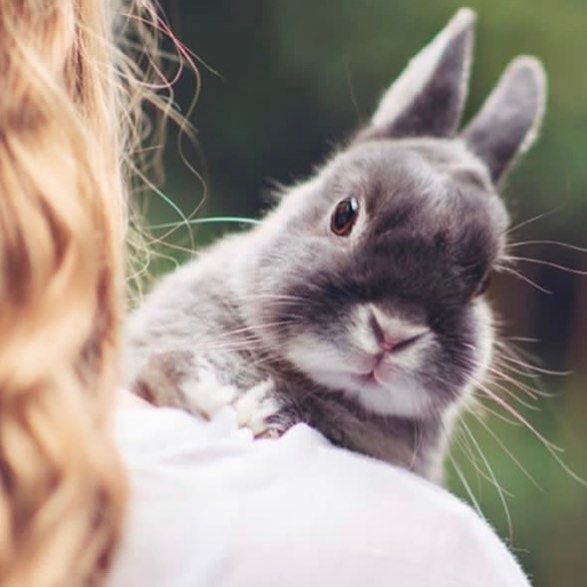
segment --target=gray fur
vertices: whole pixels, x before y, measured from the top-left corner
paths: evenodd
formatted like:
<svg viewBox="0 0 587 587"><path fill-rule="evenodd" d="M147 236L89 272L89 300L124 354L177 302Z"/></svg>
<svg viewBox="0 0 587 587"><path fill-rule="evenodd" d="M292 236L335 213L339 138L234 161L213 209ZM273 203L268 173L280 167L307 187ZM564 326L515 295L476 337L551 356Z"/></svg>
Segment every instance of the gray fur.
<svg viewBox="0 0 587 587"><path fill-rule="evenodd" d="M544 113L546 92L546 76L541 64L537 59L527 56L519 56L511 62L479 113L463 132L463 137L471 150L484 160L494 182L498 182L515 160L529 149L536 139Z"/></svg>
<svg viewBox="0 0 587 587"><path fill-rule="evenodd" d="M428 478L439 479L446 440L453 421L475 382L481 380L491 359L493 333L490 309L480 293L480 286L504 250L508 215L494 187L494 145L514 157L538 122L513 124L514 134L484 126L485 114L468 130L464 140L452 137L461 112L468 58L463 38L470 38L473 19L469 11L448 25L434 56L434 43L425 50L436 66L427 70L429 81L395 111L385 97L372 123L310 179L284 192L278 206L254 229L223 240L162 281L128 322L127 366L128 384L153 400L203 413L202 394L206 389L235 390L238 398L268 380L276 409L267 419L267 428L280 433L299 420L310 423L339 445L409 468ZM407 128L399 138L397 122L415 107L437 108L426 92L435 92L450 53L451 114L421 138ZM352 195L360 202L359 218L348 237L337 236L330 231L330 218L337 203ZM382 331L402 342L390 351L381 351ZM530 76L513 76L514 84L533 84ZM507 92L509 99L527 95L527 91ZM481 128L488 136L480 141Z"/></svg>
<svg viewBox="0 0 587 587"><path fill-rule="evenodd" d="M406 69L384 95L372 119L371 130L391 136L403 137L412 136L426 136L443 137L452 136L458 126L467 95L472 59L474 28L476 16L472 10L464 8L458 12L444 29L411 61Z"/></svg>

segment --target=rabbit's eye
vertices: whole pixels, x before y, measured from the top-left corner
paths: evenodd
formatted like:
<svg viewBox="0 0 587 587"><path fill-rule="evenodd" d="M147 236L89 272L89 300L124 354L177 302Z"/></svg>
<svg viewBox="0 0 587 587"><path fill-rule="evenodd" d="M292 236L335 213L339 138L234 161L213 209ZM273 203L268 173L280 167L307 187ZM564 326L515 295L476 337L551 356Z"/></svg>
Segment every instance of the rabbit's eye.
<svg viewBox="0 0 587 587"><path fill-rule="evenodd" d="M356 221L359 210L359 203L357 199L353 197L349 197L339 202L334 209L331 219L331 231L338 236L348 236L350 233Z"/></svg>
<svg viewBox="0 0 587 587"><path fill-rule="evenodd" d="M475 296L480 296L484 294L488 289L491 284L491 274L489 271L483 278L479 285L475 291Z"/></svg>

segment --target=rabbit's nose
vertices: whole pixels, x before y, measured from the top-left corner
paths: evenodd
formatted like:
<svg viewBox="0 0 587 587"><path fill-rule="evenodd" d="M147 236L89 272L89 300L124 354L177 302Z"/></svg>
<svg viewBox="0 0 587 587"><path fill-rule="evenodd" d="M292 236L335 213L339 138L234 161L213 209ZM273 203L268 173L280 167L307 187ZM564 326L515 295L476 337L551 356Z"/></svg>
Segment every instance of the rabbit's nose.
<svg viewBox="0 0 587 587"><path fill-rule="evenodd" d="M379 312L373 309L370 316L370 327L374 335L376 341L381 350L385 353L393 353L401 351L407 348L422 338L427 333L428 329L411 325L397 319L387 319Z"/></svg>

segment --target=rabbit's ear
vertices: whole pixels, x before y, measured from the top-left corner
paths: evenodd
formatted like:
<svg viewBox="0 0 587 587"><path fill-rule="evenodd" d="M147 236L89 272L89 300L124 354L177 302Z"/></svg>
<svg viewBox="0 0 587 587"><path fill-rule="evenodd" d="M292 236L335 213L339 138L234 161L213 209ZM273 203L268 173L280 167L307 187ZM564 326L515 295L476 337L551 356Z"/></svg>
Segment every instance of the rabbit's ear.
<svg viewBox="0 0 587 587"><path fill-rule="evenodd" d="M474 28L476 16L472 10L464 8L459 10L443 30L418 54L412 59L402 74L391 86L384 95L367 131L376 135L395 137L424 136L449 137L457 130L468 88L469 73L471 65Z"/></svg>
<svg viewBox="0 0 587 587"><path fill-rule="evenodd" d="M487 166L494 182L497 183L519 156L527 151L535 141L543 118L546 98L546 75L540 62L533 57L521 56L512 61L479 112L464 130L462 136L468 146Z"/></svg>

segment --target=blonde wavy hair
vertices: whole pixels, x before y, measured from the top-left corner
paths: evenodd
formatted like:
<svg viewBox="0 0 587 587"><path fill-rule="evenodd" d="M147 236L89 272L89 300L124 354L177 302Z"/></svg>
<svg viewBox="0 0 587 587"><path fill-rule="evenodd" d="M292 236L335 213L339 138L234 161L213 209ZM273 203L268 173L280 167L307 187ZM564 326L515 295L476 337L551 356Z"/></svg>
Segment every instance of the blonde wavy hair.
<svg viewBox="0 0 587 587"><path fill-rule="evenodd" d="M13 587L96 584L104 579L120 536L127 494L125 476L109 435L111 405L117 384L121 318L124 310L124 243L127 236L127 189L138 148L148 134L140 108L145 98L161 105L146 80L158 67L153 48L162 22L149 0L129 0L111 5L111 0L3 0L0 15L0 565L0 585ZM113 38L125 37L127 53L114 47Z"/></svg>

